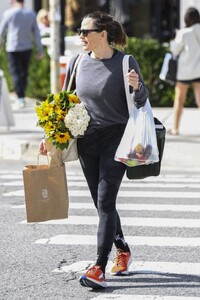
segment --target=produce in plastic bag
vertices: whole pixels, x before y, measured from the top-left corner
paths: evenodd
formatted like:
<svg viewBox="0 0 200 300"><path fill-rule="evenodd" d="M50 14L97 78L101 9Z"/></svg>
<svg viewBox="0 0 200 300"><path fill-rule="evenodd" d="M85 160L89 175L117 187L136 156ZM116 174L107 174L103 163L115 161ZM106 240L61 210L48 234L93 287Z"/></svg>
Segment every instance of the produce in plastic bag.
<svg viewBox="0 0 200 300"><path fill-rule="evenodd" d="M156 137L155 126L152 112L150 104L148 98L143 108L137 109L135 105L133 111L129 118L127 125L120 143L116 152L115 159L117 161L119 161L127 165L132 167L144 164L149 164L154 163L159 161L158 152L157 141Z"/></svg>

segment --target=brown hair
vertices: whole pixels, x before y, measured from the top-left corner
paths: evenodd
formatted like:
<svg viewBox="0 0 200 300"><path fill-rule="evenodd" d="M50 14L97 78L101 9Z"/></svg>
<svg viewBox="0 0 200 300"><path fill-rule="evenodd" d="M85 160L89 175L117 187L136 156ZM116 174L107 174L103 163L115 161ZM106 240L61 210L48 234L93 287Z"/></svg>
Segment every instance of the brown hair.
<svg viewBox="0 0 200 300"><path fill-rule="evenodd" d="M195 8L191 7L190 9L189 7L185 14L184 19L186 26L187 27L189 27L197 23L200 23L200 16L198 10Z"/></svg>
<svg viewBox="0 0 200 300"><path fill-rule="evenodd" d="M94 24L98 30L106 30L108 35L108 43L117 46L121 46L119 47L124 48L127 44L127 37L125 32L121 24L113 19L112 16L104 12L99 11L95 11L97 12L90 13L85 16L84 19L86 18L90 18L94 20Z"/></svg>

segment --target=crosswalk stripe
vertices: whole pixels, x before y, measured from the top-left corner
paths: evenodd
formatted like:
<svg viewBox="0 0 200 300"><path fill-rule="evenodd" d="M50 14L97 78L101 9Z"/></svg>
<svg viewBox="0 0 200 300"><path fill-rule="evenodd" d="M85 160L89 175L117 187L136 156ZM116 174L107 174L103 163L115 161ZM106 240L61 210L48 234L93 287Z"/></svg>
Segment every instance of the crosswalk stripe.
<svg viewBox="0 0 200 300"><path fill-rule="evenodd" d="M168 174L161 173L159 176L154 177L154 176L146 178L144 179L147 180L160 180L170 178L174 180L177 178L186 179L190 180L194 178L195 179L199 179L200 181L200 174L198 173L189 174L189 178L188 179L188 175L178 173ZM1 177L2 176L18 175L22 176L22 170L5 170L1 169L0 172L0 179ZM66 166L67 172L66 171L67 176L68 176L76 178L80 177L84 178L83 172L81 170L71 171L73 170L68 170L68 169ZM124 179L127 179L129 182L129 178L128 180L125 174Z"/></svg>
<svg viewBox="0 0 200 300"><path fill-rule="evenodd" d="M122 183L121 188L131 188L134 190L120 190L118 197L134 198L144 198L199 199L200 177L184 178L180 176L165 175L157 178L150 178L140 181L129 181L126 177ZM130 266L131 274L149 274L175 276L179 275L200 276L200 263L155 261L134 261ZM171 247L200 247L200 238L189 238L158 236L127 236L126 239L129 244L134 246ZM122 217L121 220L123 226L161 227L200 228L200 223L198 219L166 218L146 218ZM118 203L116 207L120 210L137 211L163 211L186 212L200 212L200 205L139 204L135 203L125 204ZM39 239L35 241L36 244L77 245L96 245L96 235L57 235L52 237ZM126 300L196 300L200 297L164 296L158 295L112 294L103 293L94 297L90 300L107 300L111 299ZM74 197L87 197L91 198L89 190L79 190L79 188L88 187L83 175L73 175L69 172L68 177L69 196ZM69 216L68 219L48 221L36 224L49 224L60 225L64 224L81 225L97 225L99 219L95 216ZM11 180L4 182L0 182L0 187L23 187L23 178L21 173L14 172L11 174L0 172L0 180ZM61 268L53 270L53 272L73 272L82 273L91 265L95 263L91 261L80 261L67 266L63 265ZM89 209L96 210L92 203L76 203L70 202L70 209ZM3 197L24 197L24 190L5 192ZM181 192L177 191L181 189L196 189L196 191L192 190ZM107 270L111 269L112 261L108 261ZM12 208L25 208L25 205L16 205ZM135 188L144 188L144 191L135 191ZM28 224L25 220L21 224ZM167 191L162 191L163 188L169 190ZM125 281L124 288L128 284ZM108 281L109 286L113 283ZM176 191L169 191L175 188ZM188 287L186 282L185 287Z"/></svg>
<svg viewBox="0 0 200 300"><path fill-rule="evenodd" d="M198 183L182 183L184 184L178 183L180 184L174 183L169 183L171 184L165 183L153 183L149 182L143 183L135 182L134 185L130 182L122 182L121 187L122 188L147 188L157 188L161 189L163 188L167 189L168 188L173 189L171 188L179 189L183 189L187 188L194 189L199 189L200 191L200 182ZM69 180L67 181L68 187L87 187L87 185L86 181L73 181ZM17 186L21 187L23 186L23 182L22 180L20 181L14 181L0 182L0 186Z"/></svg>
<svg viewBox="0 0 200 300"><path fill-rule="evenodd" d="M135 204L132 203L128 204L117 204L117 209L119 210L138 211L165 211L184 212L200 212L200 205L177 205L157 204ZM83 202L85 203L80 202L80 203L75 202L70 202L69 207L71 209L86 209L97 210L92 202L88 203ZM24 204L22 205L16 205L12 206L12 208L17 209L25 209L25 205Z"/></svg>
<svg viewBox="0 0 200 300"><path fill-rule="evenodd" d="M118 192L119 197L134 198L140 197L149 198L181 198L179 199L186 198L200 198L200 196L198 193L194 192L175 192L177 191L172 192L154 191L146 191L148 190L142 191L122 191L122 190ZM75 197L81 196L82 197L88 197L90 196L90 192L88 191L83 191L82 189L81 194L79 190L69 190L69 195Z"/></svg>
<svg viewBox="0 0 200 300"><path fill-rule="evenodd" d="M192 238L170 237L165 237L153 236L149 237L145 236L127 236L126 239L129 245L139 246L143 245L156 247L157 246L165 247L163 246L170 247L200 247L200 238ZM96 236L94 235L57 235L52 237L39 239L34 242L37 244L50 244L71 245L96 245Z"/></svg>
<svg viewBox="0 0 200 300"><path fill-rule="evenodd" d="M23 186L23 182L21 181L12 181L10 182L0 182L0 186L8 186L13 187L11 186L16 186L20 187Z"/></svg>
<svg viewBox="0 0 200 300"><path fill-rule="evenodd" d="M120 300L196 300L200 299L199 297L192 297L176 296L166 296L152 295L148 295L124 294L105 294L105 293L103 294L91 299L92 300L113 300L111 299Z"/></svg>
<svg viewBox="0 0 200 300"><path fill-rule="evenodd" d="M196 199L200 199L200 197L199 193L195 192L179 192L175 191L171 192L164 191L166 192L160 191L147 191L149 190L141 191L124 191L120 190L117 197L136 198L175 198L185 199L189 198ZM69 196L74 197L91 197L90 192L87 190L76 190L70 190L69 188ZM24 190L16 190L18 191L13 191L5 193L3 193L3 197L24 197Z"/></svg>
<svg viewBox="0 0 200 300"><path fill-rule="evenodd" d="M20 174L16 174L18 173L14 174L16 173L12 174L14 173L10 174L6 174L0 175L0 179L6 180L7 178L7 180L10 179L8 180L15 179L22 179L22 175Z"/></svg>
<svg viewBox="0 0 200 300"><path fill-rule="evenodd" d="M133 186L134 188L135 184L142 184L144 184L142 183L148 184L152 182L152 184L159 184L163 182L174 183L172 184L185 183L187 184L192 183L200 183L200 176L192 176L189 178L185 176L175 175L174 176L170 174L171 175L161 175L157 177L150 177L140 180L130 180L125 176L123 179L122 183L129 184ZM21 179L22 181L23 177L22 172L15 172L13 171L8 174L8 172L1 172L0 170L0 180L6 180ZM85 181L85 177L82 173L78 174L68 173L67 171L67 181L73 181L77 182L81 181Z"/></svg>
<svg viewBox="0 0 200 300"><path fill-rule="evenodd" d="M200 189L200 182L194 183L170 183L170 184L165 182L161 183L155 182L157 183L148 182L142 183L144 182L122 182L121 187L122 188L134 188L132 189L139 188L161 188L174 188L178 189L191 188ZM68 186L72 186L83 187L87 186L87 183L83 181L81 182L72 181L68 180L68 182L67 180Z"/></svg>
<svg viewBox="0 0 200 300"><path fill-rule="evenodd" d="M175 262L149 261L134 261L134 262L130 264L129 269L130 273L133 274L177 274L175 273L181 274L196 275L200 275L200 263L184 263L186 262L179 263ZM94 265L94 261L80 261L67 266L65 266L65 265L60 268L54 269L53 272L72 272L83 273L89 266ZM109 260L106 269L107 273L111 269L112 265L113 264L111 260Z"/></svg>
<svg viewBox="0 0 200 300"><path fill-rule="evenodd" d="M166 227L173 228L171 227L184 228L200 228L200 223L199 219L189 219L181 218L183 219L173 218L158 218L128 217L121 217L121 222L123 226L146 227ZM75 225L97 225L99 220L97 216L77 216L73 215L75 216L71 216L67 219L51 220L44 222L40 223L39 221L38 224L44 224L42 223L50 224L58 224L62 225L66 224ZM21 223L26 223L26 221L22 221Z"/></svg>

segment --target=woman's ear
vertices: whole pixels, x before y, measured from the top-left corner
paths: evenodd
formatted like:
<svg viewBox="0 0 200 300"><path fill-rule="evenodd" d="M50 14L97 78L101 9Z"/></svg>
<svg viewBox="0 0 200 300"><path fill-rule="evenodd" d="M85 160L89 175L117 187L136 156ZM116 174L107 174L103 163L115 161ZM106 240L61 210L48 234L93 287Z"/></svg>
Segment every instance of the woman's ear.
<svg viewBox="0 0 200 300"><path fill-rule="evenodd" d="M107 40L107 36L108 34L106 30L103 30L101 33L101 38L103 38Z"/></svg>

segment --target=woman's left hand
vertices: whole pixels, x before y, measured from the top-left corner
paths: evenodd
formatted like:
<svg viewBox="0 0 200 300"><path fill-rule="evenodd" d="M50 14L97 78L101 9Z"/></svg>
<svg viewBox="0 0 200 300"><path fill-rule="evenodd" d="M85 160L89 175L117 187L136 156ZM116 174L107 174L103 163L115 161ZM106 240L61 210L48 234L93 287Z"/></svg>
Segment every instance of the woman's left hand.
<svg viewBox="0 0 200 300"><path fill-rule="evenodd" d="M127 80L128 80L128 84L133 87L134 91L138 90L139 84L139 76L135 71L133 68L129 73L126 74Z"/></svg>

